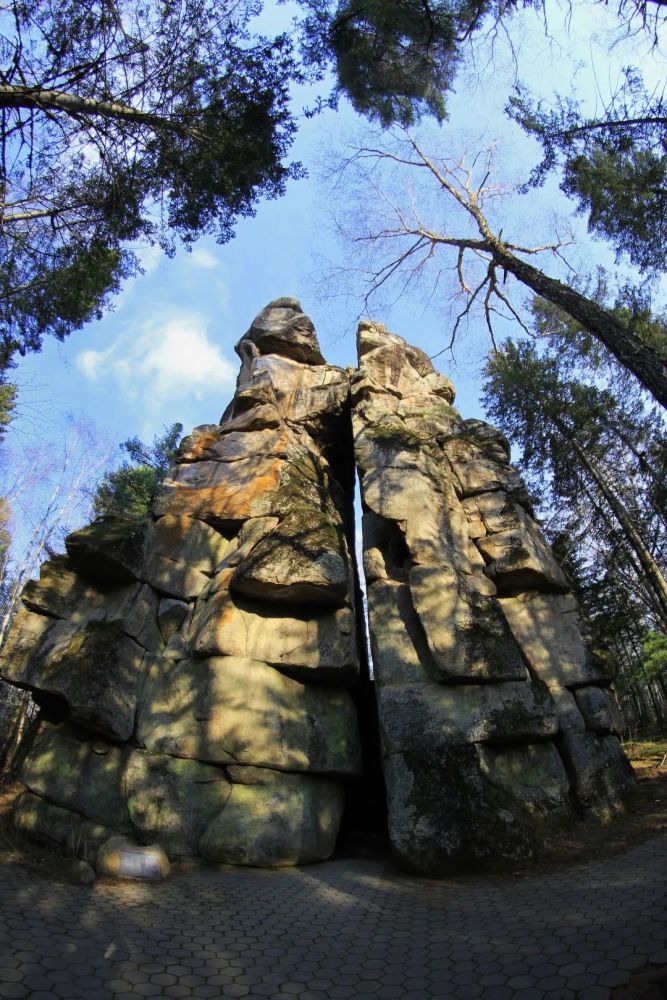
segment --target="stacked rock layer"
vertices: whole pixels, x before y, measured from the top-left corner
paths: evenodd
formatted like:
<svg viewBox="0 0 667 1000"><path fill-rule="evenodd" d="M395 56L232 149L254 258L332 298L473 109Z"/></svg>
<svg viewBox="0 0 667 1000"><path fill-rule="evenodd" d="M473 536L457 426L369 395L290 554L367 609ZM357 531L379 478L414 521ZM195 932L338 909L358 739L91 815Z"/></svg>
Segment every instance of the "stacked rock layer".
<svg viewBox="0 0 667 1000"><path fill-rule="evenodd" d="M566 579L534 524L523 483L508 463L509 445L497 430L454 411L452 384L436 372L426 356L377 324L360 325L360 368L355 374L325 363L311 322L295 299L277 299L259 314L236 348L242 363L234 398L218 424L199 427L185 440L148 520L101 519L68 537L66 556L50 560L24 591L22 608L0 658L2 677L33 692L42 709L40 728L23 769L24 791L16 818L21 831L92 860L103 843L159 843L169 856L199 855L213 862L261 865L299 864L327 858L334 849L349 783L359 776L362 754L353 693L361 703L354 594L359 589L352 563L355 459L362 481L364 562L390 839L398 861L414 871L431 875L473 861L529 854L549 827L582 811L604 820L622 807L634 781L615 734L620 726L606 667L586 652Z"/></svg>
<svg viewBox="0 0 667 1000"><path fill-rule="evenodd" d="M346 372L324 363L312 324L295 299L280 299L265 308L236 347L243 361L235 395L220 424L198 427L183 443L149 521L100 520L67 538L67 557L51 560L24 593L24 605L1 657L4 678L34 690L45 718L22 774L27 790L18 809L18 825L24 831L91 857L111 834L127 834L146 844L157 840L170 855L200 855L214 862L266 865L303 863L328 857L334 848L344 802L343 783L361 767L355 707L347 690L358 675L352 573L348 542L352 506L349 483L353 473L349 427L349 380Z"/></svg>
<svg viewBox="0 0 667 1000"><path fill-rule="evenodd" d="M633 788L634 778L617 739L619 712L607 687L611 679L605 664L592 658L582 642L576 606L565 577L536 526L522 480L509 463L509 444L498 430L479 420L463 420L452 406L454 392L450 381L435 372L427 356L377 324L361 323L358 336L360 367L352 381L352 408L356 458L362 481L364 565L392 848L404 866L423 874L433 874L480 860L527 855L550 829L582 810L604 820L620 809Z"/></svg>

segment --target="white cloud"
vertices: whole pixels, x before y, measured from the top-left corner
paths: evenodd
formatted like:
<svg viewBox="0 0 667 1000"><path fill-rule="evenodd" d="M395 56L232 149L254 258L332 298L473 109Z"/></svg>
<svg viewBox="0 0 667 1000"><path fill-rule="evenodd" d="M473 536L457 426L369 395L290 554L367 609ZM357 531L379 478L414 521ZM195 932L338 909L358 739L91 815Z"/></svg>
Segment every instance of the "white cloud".
<svg viewBox="0 0 667 1000"><path fill-rule="evenodd" d="M79 367L85 376L91 381L97 381L104 363L113 349L113 347L106 351L85 350L79 354L76 360Z"/></svg>
<svg viewBox="0 0 667 1000"><path fill-rule="evenodd" d="M220 349L209 341L203 321L191 316L170 320L159 331L152 330L142 338L145 354L140 364L140 371L153 380L158 393L167 394L196 391L216 387L234 386L237 365L233 364L221 354Z"/></svg>
<svg viewBox="0 0 667 1000"><path fill-rule="evenodd" d="M194 267L205 269L211 269L220 267L220 262L216 256L209 251L202 247L196 247L189 255L187 259Z"/></svg>
<svg viewBox="0 0 667 1000"><path fill-rule="evenodd" d="M165 257L164 252L157 247L153 246L139 248L135 251L144 274L149 274L156 270Z"/></svg>
<svg viewBox="0 0 667 1000"><path fill-rule="evenodd" d="M233 388L238 366L223 355L219 347L209 340L205 318L196 312L171 310L165 314L140 324L138 332L124 331L106 350L96 351L91 349L81 352L77 358L78 367L88 380L98 382L106 378L113 378L127 396L145 398L154 409L166 401L179 402L193 397L199 399L209 392L225 392Z"/></svg>

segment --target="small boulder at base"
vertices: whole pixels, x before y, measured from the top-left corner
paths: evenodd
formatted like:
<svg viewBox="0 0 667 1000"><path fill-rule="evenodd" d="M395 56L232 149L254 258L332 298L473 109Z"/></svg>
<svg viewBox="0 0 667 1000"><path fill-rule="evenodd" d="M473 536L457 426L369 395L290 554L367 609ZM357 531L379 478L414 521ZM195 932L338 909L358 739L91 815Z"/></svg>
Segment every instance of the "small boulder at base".
<svg viewBox="0 0 667 1000"><path fill-rule="evenodd" d="M113 836L102 845L97 855L96 868L98 875L122 878L157 880L166 878L170 873L170 863L164 850L159 844L141 845L126 837Z"/></svg>

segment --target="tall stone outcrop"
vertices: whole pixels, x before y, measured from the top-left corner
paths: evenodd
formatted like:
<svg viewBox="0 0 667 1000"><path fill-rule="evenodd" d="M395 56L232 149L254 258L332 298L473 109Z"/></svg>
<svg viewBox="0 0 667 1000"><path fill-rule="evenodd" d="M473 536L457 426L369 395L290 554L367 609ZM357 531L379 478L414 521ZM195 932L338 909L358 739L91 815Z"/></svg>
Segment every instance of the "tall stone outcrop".
<svg viewBox="0 0 667 1000"><path fill-rule="evenodd" d="M347 689L357 678L353 574L350 559L352 457L349 428L349 379L345 372L324 362L312 324L295 299L279 299L262 311L236 347L242 362L236 393L220 424L200 427L184 440L149 521L100 520L68 537L67 556L50 561L24 594L24 607L3 652L1 668L4 678L32 690L44 709L44 721L24 770L25 792L17 819L22 829L90 856L110 833L132 834L141 842L159 841L169 853L239 864L292 864L326 858L333 850L343 807L343 781L359 772L360 754L355 708Z"/></svg>
<svg viewBox="0 0 667 1000"><path fill-rule="evenodd" d="M500 432L479 420L463 420L454 408L452 383L434 370L428 357L376 323L361 323L358 336L360 367L352 382L353 428L362 489L364 565L392 848L403 865L421 874L433 874L484 860L528 855L545 833L580 809L604 819L620 808L634 785L633 775L618 743L618 712L607 687L611 679L605 664L591 658L582 641L575 603L565 578L534 522L524 484L509 463L509 445Z"/></svg>
<svg viewBox="0 0 667 1000"><path fill-rule="evenodd" d="M234 397L219 423L199 427L183 442L149 519L102 519L69 536L66 555L50 560L24 591L23 606L0 658L2 677L33 692L42 709L42 723L21 775L25 786L18 813L19 829L91 859L111 837L160 844L170 856L199 855L213 862L262 865L297 864L329 857L336 842L347 787L360 776L361 744L354 695L370 734L369 683L359 685L359 619L354 610L358 583L351 558L355 456L362 483L364 562L390 838L398 861L414 871L430 875L471 862L526 855L550 828L581 810L603 820L620 808L632 788L632 774L616 739L619 723L606 666L588 655L567 581L535 525L523 483L509 464L509 446L498 430L453 410L454 389L423 354L377 324L363 323L359 332L360 368L354 375L324 362L312 324L295 300L285 298L266 306L237 345L241 368ZM358 783L353 809L374 798Z"/></svg>

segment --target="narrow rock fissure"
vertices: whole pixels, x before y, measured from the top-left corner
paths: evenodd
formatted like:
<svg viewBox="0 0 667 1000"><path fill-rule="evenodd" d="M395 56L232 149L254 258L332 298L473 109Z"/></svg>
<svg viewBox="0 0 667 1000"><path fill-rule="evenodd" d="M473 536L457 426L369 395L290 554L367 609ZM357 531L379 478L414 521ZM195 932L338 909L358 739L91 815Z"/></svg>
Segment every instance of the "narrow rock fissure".
<svg viewBox="0 0 667 1000"><path fill-rule="evenodd" d="M355 465L354 495L353 500L353 520L354 530L351 554L355 577L355 593L357 613L357 628L361 675L371 681L375 681L370 636L370 624L369 620L367 586L363 563L363 539L361 491L359 473Z"/></svg>
<svg viewBox="0 0 667 1000"><path fill-rule="evenodd" d="M358 684L352 694L356 707L361 739L362 767L360 779L348 785L345 810L339 836L338 849L339 853L372 854L385 850L388 842L386 793L383 773L379 726L371 648L366 583L363 566L363 543L361 519L362 507L358 472L354 464L354 488L351 494L350 532L349 541L354 580L357 644L360 668Z"/></svg>

